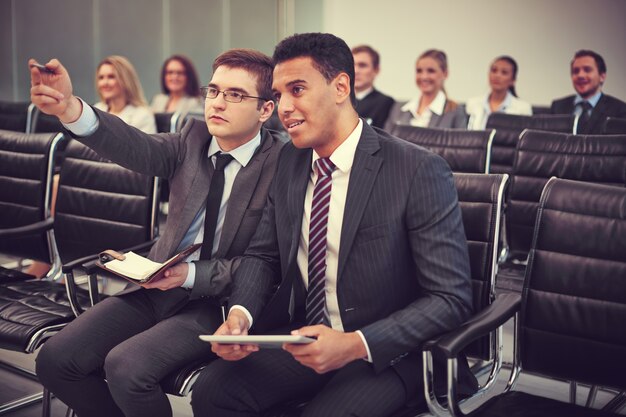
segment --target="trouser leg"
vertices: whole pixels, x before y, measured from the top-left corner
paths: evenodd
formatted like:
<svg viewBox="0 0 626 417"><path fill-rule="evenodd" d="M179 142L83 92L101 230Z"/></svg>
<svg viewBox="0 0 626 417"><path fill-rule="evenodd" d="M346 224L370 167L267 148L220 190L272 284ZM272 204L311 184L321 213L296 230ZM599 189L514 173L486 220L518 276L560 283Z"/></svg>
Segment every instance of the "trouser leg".
<svg viewBox="0 0 626 417"><path fill-rule="evenodd" d="M177 314L134 336L113 348L106 358L105 367L110 392L118 405L123 411L126 417L168 417L173 414L166 393L161 389L160 381L169 374L196 360L203 359L211 360L215 357L211 350L210 344L199 340L199 334L212 334L222 322L221 309L203 300L190 303Z"/></svg>
<svg viewBox="0 0 626 417"><path fill-rule="evenodd" d="M106 356L113 347L132 336L154 325L155 319L151 309L143 302L140 290L125 297L112 297L104 300L88 310L69 324L60 332L45 343L41 349L36 360L36 371L40 380L52 393L77 412L79 416L109 417L124 416L112 398L103 375L102 369Z"/></svg>

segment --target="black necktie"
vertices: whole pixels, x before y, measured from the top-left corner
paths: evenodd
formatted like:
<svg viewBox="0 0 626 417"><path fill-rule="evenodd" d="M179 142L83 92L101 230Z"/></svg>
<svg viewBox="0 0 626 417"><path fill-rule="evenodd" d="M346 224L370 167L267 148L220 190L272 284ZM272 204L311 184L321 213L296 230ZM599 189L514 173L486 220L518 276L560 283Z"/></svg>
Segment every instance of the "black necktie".
<svg viewBox="0 0 626 417"><path fill-rule="evenodd" d="M206 210L204 226L204 235L200 255L200 259L210 259L212 252L216 228L224 187L224 169L233 159L232 155L220 153L216 153L216 160L215 169L211 181L208 195L206 203Z"/></svg>
<svg viewBox="0 0 626 417"><path fill-rule="evenodd" d="M592 108L591 104L587 101L584 101L579 104L581 108L581 112L578 120L578 124L577 133L585 133L587 130L587 126L589 121Z"/></svg>

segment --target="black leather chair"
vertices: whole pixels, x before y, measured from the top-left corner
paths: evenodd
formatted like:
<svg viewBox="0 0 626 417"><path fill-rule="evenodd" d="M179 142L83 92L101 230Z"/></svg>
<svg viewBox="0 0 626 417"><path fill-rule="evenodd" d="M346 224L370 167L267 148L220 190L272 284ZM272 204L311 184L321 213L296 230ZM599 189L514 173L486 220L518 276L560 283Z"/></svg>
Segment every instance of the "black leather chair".
<svg viewBox="0 0 626 417"><path fill-rule="evenodd" d="M101 158L77 141L70 141L66 149L66 156L62 164L53 230L54 234L53 246L63 265L62 269L66 282L35 280L12 282L0 286L0 348L32 353L49 337L53 335L68 323L86 307L90 306L95 300L90 299L88 292L75 286L73 272L74 268L95 257L100 251L111 248L119 250L152 242L158 231L157 216L157 205L158 179L135 173Z"/></svg>
<svg viewBox="0 0 626 417"><path fill-rule="evenodd" d="M492 147L491 166L490 172L495 173L511 173L514 161L515 151L519 136L524 129L529 129L568 133L574 133L575 117L568 115L547 115L543 114L530 116L513 115L501 113L493 113L488 117L486 129L496 129Z"/></svg>
<svg viewBox="0 0 626 417"><path fill-rule="evenodd" d="M521 371L537 375L610 388L620 391L626 389L626 339L622 324L626 318L626 238L626 188L552 178L547 184L542 195L522 294L506 294L500 297L487 309L477 315L462 327L442 337L425 350L426 363L430 366L430 352L435 351L448 359L448 374L455 375L456 356L471 341L482 336L515 316L514 361L511 374L503 394L492 398L468 415L474 417L508 416L561 417L606 417L619 415L607 410L596 410L512 390ZM452 377L448 382L449 399L455 399L456 381ZM464 415L456 400L450 400L454 417ZM432 372L426 368L425 378L430 379Z"/></svg>
<svg viewBox="0 0 626 417"><path fill-rule="evenodd" d="M480 131L471 131L459 129L443 129L415 127L408 125L396 124L392 130L391 134L400 138L429 149L443 157L448 163L453 172L472 173L489 173L492 141L495 134L494 130Z"/></svg>
<svg viewBox="0 0 626 417"><path fill-rule="evenodd" d="M28 110L29 118L30 122L28 131L31 133L45 133L60 132L64 130L62 124L57 117L49 115L43 113L32 104L31 105Z"/></svg>
<svg viewBox="0 0 626 417"><path fill-rule="evenodd" d="M180 113L166 112L161 113L155 113L155 117L157 132L162 133L172 133L176 132L176 128Z"/></svg>
<svg viewBox="0 0 626 417"><path fill-rule="evenodd" d="M52 278L60 273L60 260L55 258L50 242L53 238L51 231L52 222L50 210L51 201L52 179L57 150L64 141L63 134L29 134L18 132L0 130L0 253L12 256L18 259L31 259L53 264L47 277ZM0 284L10 281L35 278L16 269L0 268Z"/></svg>
<svg viewBox="0 0 626 417"><path fill-rule="evenodd" d="M611 117L607 117L604 122L603 127L603 131L602 129L603 134L626 134L626 119L624 118Z"/></svg>
<svg viewBox="0 0 626 417"><path fill-rule="evenodd" d="M551 114L551 110L550 106L533 105L532 108L532 113L533 115L544 114Z"/></svg>
<svg viewBox="0 0 626 417"><path fill-rule="evenodd" d="M480 311L489 306L495 297L495 280L498 256L497 252L504 198L508 182L508 174L476 174L454 173L454 179L457 190L469 252L475 311ZM479 363L474 369L481 372L487 370L490 374L481 390L490 389L502 365L502 359L500 355L501 339L501 330L497 330L477 341L465 351L470 358ZM264 417L292 417L299 416L302 403L277 407L266 413ZM424 412L411 406L399 411L392 417L407 417Z"/></svg>
<svg viewBox="0 0 626 417"><path fill-rule="evenodd" d="M622 186L626 185L626 135L576 135L526 130L521 135L516 152L510 191L506 211L506 234L509 251L509 260L501 267L497 285L519 290L527 256L530 249L537 210L542 189L551 177Z"/></svg>
<svg viewBox="0 0 626 417"><path fill-rule="evenodd" d="M8 130L26 133L30 132L29 127L28 113L30 104L29 102L22 102L0 101L0 130Z"/></svg>

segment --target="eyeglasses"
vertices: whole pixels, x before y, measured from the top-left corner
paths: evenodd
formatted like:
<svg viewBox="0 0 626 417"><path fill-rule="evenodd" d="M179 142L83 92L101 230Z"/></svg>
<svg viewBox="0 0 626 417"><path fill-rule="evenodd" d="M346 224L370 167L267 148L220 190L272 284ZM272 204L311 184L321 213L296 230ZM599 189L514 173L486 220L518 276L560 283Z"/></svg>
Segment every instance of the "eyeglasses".
<svg viewBox="0 0 626 417"><path fill-rule="evenodd" d="M238 103L242 102L244 98L252 98L265 101L271 101L265 98L247 95L241 93L237 91L230 90L226 90L222 91L217 89L213 87L203 87L200 89L201 95L204 99L215 99L222 92L225 101L233 103Z"/></svg>

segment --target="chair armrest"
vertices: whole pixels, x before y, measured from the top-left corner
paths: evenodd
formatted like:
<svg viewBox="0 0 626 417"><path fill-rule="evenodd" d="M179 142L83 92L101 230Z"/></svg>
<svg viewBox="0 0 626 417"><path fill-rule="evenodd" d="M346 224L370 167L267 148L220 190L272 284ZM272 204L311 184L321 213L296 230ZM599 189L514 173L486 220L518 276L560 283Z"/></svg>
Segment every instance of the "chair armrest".
<svg viewBox="0 0 626 417"><path fill-rule="evenodd" d="M52 229L54 222L54 218L51 217L41 221L23 226L15 227L14 228L0 229L0 238L10 238L19 237L37 234L42 232L48 230Z"/></svg>
<svg viewBox="0 0 626 417"><path fill-rule="evenodd" d="M424 350L431 350L435 349L441 353L448 359L455 358L468 345L475 340L486 335L497 328L502 325L514 315L519 310L521 303L521 294L509 294L499 295L492 304L475 315L456 329L424 344Z"/></svg>

